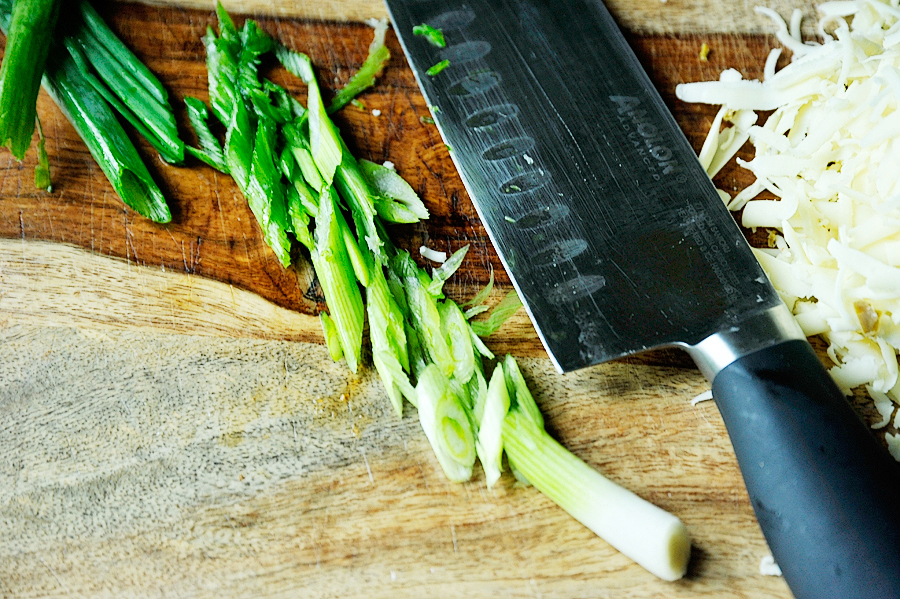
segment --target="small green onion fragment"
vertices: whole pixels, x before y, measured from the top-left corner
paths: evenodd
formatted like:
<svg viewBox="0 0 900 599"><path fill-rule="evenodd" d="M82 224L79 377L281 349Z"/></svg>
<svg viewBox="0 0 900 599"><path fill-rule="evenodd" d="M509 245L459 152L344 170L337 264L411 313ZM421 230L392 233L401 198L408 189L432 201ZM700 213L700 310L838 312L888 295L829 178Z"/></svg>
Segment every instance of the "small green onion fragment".
<svg viewBox="0 0 900 599"><path fill-rule="evenodd" d="M450 66L450 62L448 59L444 59L431 67L427 69L426 74L433 77L437 75L445 69Z"/></svg>
<svg viewBox="0 0 900 599"><path fill-rule="evenodd" d="M442 30L423 23L423 24L414 26L413 31L414 35L425 37L430 43L436 47L442 48L446 47L446 42Z"/></svg>
<svg viewBox="0 0 900 599"><path fill-rule="evenodd" d="M228 168L225 162L223 148L212 132L208 122L209 112L204 102L192 97L184 97L189 120L197 136L200 145L199 149L188 146L184 149L190 154L212 167L226 174L228 173Z"/></svg>
<svg viewBox="0 0 900 599"><path fill-rule="evenodd" d="M311 252L311 258L337 330L343 354L351 371L356 373L361 359L361 354L365 313L362 297L346 247L336 213L339 208L329 187L322 189L319 200L319 210L316 216L314 236L314 248Z"/></svg>
<svg viewBox="0 0 900 599"><path fill-rule="evenodd" d="M470 324L477 335L484 337L489 336L496 332L507 320L521 308L522 303L515 290L511 290L493 309L487 319L473 322Z"/></svg>
<svg viewBox="0 0 900 599"><path fill-rule="evenodd" d="M435 121L432 117L428 116L422 116L420 117L420 121L424 124L429 124L434 125Z"/></svg>
<svg viewBox="0 0 900 599"><path fill-rule="evenodd" d="M369 48L367 57L360 68L343 88L337 92L328 108L328 114L333 113L352 101L361 92L374 85L375 81L390 58L390 52L384 43L385 36L388 26L387 20L383 19L378 21L374 29L374 38Z"/></svg>
<svg viewBox="0 0 900 599"><path fill-rule="evenodd" d="M326 312L321 312L319 316L323 331L324 337L326 342L326 346L333 361L337 362L342 359L343 353L338 333L337 328L334 322Z"/></svg>
<svg viewBox="0 0 900 599"><path fill-rule="evenodd" d="M431 283L427 287L428 292L435 297L441 297L444 283L459 269L469 249L469 244L454 252L440 267L432 271Z"/></svg>
<svg viewBox="0 0 900 599"><path fill-rule="evenodd" d="M351 105L358 109L362 111L366 111L367 109L366 105L363 102L356 98L355 98L350 101Z"/></svg>
<svg viewBox="0 0 900 599"><path fill-rule="evenodd" d="M362 159L357 162L360 172L376 196L374 202L376 211L381 218L389 222L398 223L414 223L429 218L429 213L423 202L409 184L394 170L367 160Z"/></svg>
<svg viewBox="0 0 900 599"><path fill-rule="evenodd" d="M38 161L35 167L34 172L35 187L38 189L45 189L49 194L52 190L49 162L49 158L46 150L44 133L39 119L36 119L37 128L39 137L37 149L38 153Z"/></svg>

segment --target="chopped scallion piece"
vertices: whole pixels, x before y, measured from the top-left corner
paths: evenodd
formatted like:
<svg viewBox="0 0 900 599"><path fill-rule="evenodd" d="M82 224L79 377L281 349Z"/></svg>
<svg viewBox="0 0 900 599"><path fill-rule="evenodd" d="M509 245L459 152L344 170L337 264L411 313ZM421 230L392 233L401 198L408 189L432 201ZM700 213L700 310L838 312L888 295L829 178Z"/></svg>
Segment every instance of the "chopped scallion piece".
<svg viewBox="0 0 900 599"><path fill-rule="evenodd" d="M376 79L390 58L390 52L384 44L384 40L388 25L387 20L379 20L375 28L374 38L369 48L367 57L358 71L353 75L348 83L334 96L328 110L329 114L335 112L350 102L360 93L374 84Z"/></svg>
<svg viewBox="0 0 900 599"><path fill-rule="evenodd" d="M507 320L521 308L522 304L515 290L511 290L494 308L489 315L487 319L479 321L475 321L471 323L473 330L480 336L484 337L489 336L498 330L502 325Z"/></svg>
<svg viewBox="0 0 900 599"><path fill-rule="evenodd" d="M427 69L426 74L433 77L437 75L451 65L449 59L444 59Z"/></svg>
<svg viewBox="0 0 900 599"><path fill-rule="evenodd" d="M413 27L413 34L419 36L423 36L433 45L440 48L446 47L446 41L442 30L424 23Z"/></svg>
<svg viewBox="0 0 900 599"><path fill-rule="evenodd" d="M49 193L52 189L49 164L49 158L46 150L45 139L39 117L36 121L39 136L37 149L38 151L38 162L34 169L35 187L39 189L44 189Z"/></svg>

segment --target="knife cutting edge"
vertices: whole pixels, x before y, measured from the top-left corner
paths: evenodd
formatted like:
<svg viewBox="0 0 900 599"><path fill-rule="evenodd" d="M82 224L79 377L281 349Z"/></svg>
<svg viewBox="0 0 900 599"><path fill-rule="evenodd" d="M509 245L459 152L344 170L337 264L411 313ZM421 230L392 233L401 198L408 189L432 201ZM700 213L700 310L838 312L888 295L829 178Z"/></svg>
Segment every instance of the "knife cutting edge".
<svg viewBox="0 0 900 599"><path fill-rule="evenodd" d="M710 383L737 457L759 524L793 594L799 598L900 597L900 465L880 446L834 384L752 254L744 236L724 206L684 136L600 0L488 0L470 3L442 0L386 0L395 29L461 177L552 361L562 373L649 349L676 346L687 350ZM422 23L442 30L448 43L442 50L413 35L413 27ZM450 64L434 77L425 71L443 60Z"/></svg>

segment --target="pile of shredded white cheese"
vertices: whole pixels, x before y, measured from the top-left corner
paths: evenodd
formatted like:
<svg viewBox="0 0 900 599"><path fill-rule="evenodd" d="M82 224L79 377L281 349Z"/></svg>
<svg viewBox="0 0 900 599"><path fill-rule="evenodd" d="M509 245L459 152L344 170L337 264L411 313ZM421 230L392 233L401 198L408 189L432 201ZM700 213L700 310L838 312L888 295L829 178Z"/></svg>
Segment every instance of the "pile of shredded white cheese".
<svg viewBox="0 0 900 599"><path fill-rule="evenodd" d="M748 139L756 150L753 160L737 162L756 176L756 182L734 196L719 190L731 210L743 209L742 224L750 228L765 227L777 231L771 249L754 250L769 277L807 335L822 335L829 344L828 353L835 365L830 371L845 393L864 384L883 419L874 428L888 426L900 400L897 353L900 346L900 7L900 0L829 1L817 6L821 14L818 29L822 43L803 42L800 35L801 11L795 11L789 24L770 9L758 8L757 12L775 20L778 40L792 53L792 63L776 72L780 49L773 50L766 61L763 81L744 80L736 70L725 70L718 81L678 85L675 95L683 101L722 105L699 157L712 178ZM900 434L885 434L893 456L900 461ZM775 111L759 126L756 111ZM778 200L754 199L766 190ZM900 412L892 424L900 429Z"/></svg>

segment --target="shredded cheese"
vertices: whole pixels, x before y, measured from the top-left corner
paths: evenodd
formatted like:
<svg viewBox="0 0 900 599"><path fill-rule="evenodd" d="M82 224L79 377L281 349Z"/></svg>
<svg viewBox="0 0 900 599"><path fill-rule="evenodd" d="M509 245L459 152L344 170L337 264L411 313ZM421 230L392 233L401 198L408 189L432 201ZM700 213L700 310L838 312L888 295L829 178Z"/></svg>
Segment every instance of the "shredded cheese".
<svg viewBox="0 0 900 599"><path fill-rule="evenodd" d="M743 79L728 69L719 80L678 85L675 94L684 101L722 105L699 157L711 178L747 138L754 148L754 159L737 163L754 173L756 181L733 197L719 190L730 210L743 210L742 224L750 228L765 227L777 231L767 248L754 250L763 268L807 335L823 334L834 365L830 372L845 393L864 385L882 418L875 428L887 427L900 399L897 354L900 347L900 10L895 2L876 0L826 2L818 6L822 16L817 28L822 42L804 42L800 36L800 12L794 11L789 23L769 8L758 8L756 12L775 21L777 38L792 55L791 63L776 71L780 50L773 50L766 59L763 81ZM893 455L900 460L900 435L885 434ZM764 123L756 124L756 111L774 110ZM775 196L775 200L757 197L764 192Z"/></svg>

